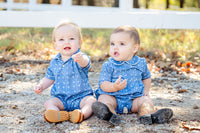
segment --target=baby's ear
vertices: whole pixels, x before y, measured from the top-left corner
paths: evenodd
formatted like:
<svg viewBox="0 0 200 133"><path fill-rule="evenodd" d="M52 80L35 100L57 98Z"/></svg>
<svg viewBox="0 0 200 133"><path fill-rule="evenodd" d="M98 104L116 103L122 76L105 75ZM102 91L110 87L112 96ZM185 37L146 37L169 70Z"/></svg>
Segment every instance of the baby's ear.
<svg viewBox="0 0 200 133"><path fill-rule="evenodd" d="M56 44L54 40L53 43L54 48L56 48Z"/></svg>
<svg viewBox="0 0 200 133"><path fill-rule="evenodd" d="M136 53L139 49L139 44L134 44L134 51L132 52Z"/></svg>
<svg viewBox="0 0 200 133"><path fill-rule="evenodd" d="M80 40L79 41L79 45L81 49L82 42L84 41Z"/></svg>

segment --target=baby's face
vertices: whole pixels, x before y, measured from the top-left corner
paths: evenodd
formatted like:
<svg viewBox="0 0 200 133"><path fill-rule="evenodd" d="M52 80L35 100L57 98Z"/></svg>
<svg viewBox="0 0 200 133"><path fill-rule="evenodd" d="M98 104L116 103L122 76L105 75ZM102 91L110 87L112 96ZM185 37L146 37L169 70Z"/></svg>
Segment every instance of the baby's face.
<svg viewBox="0 0 200 133"><path fill-rule="evenodd" d="M129 34L124 32L118 32L120 33L115 33L111 35L110 42L110 52L111 58L112 56L115 60L120 61L127 61L132 59L132 58L138 50L139 45L135 44L133 39L131 39Z"/></svg>
<svg viewBox="0 0 200 133"><path fill-rule="evenodd" d="M81 44L79 35L79 31L72 25L66 25L59 27L55 32L55 39L54 46L55 44L55 49L59 51L62 57L63 56L68 57L68 58L73 54L79 49Z"/></svg>

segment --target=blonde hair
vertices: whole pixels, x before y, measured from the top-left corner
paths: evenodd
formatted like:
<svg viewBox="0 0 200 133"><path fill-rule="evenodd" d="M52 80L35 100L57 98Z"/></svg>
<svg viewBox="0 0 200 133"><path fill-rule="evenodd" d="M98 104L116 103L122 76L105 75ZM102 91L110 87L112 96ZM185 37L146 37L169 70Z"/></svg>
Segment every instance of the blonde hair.
<svg viewBox="0 0 200 133"><path fill-rule="evenodd" d="M53 42L55 42L55 33L57 29L63 26L71 25L71 26L75 27L75 30L76 28L79 34L79 41L83 41L82 40L81 28L76 24L72 22L66 21L62 21L56 26L55 27L53 30L52 39Z"/></svg>
<svg viewBox="0 0 200 133"><path fill-rule="evenodd" d="M140 39L139 34L136 28L133 27L129 25L124 25L120 26L113 30L112 34L118 33L121 32L128 33L129 34L131 39L133 39L135 43L136 44L140 45Z"/></svg>

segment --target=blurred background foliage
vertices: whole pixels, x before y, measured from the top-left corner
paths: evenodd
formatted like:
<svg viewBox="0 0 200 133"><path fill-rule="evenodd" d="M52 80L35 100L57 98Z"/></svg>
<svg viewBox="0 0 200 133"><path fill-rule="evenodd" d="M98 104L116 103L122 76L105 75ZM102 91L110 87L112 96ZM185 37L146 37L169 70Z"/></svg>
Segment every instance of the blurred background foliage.
<svg viewBox="0 0 200 133"><path fill-rule="evenodd" d="M200 63L200 30L180 30L158 29L138 29L140 34L141 40L141 46L139 54L142 56L156 55L164 59L171 58L176 58L180 60L198 60ZM27 53L31 51L46 50L47 55L54 54L56 53L53 47L51 38L52 32L52 28L18 28L0 27L0 54L4 51L14 52L19 51L27 54ZM83 37L83 41L82 50L91 56L98 57L108 55L109 51L109 41L110 35L113 29L82 29ZM149 9L170 10L193 11L200 11L200 0L134 0L133 5L134 8ZM91 6L114 7L119 7L119 0L72 0L73 5ZM38 3L57 4L61 4L61 0L37 0ZM28 2L28 0L14 0L14 2ZM0 2L4 2L7 0L0 0ZM46 49L51 49L51 53L50 51Z"/></svg>
<svg viewBox="0 0 200 133"><path fill-rule="evenodd" d="M164 58L164 59L177 57L180 60L193 60L200 56L200 30L179 30L157 29L138 29L141 39L141 46L140 51L138 54L142 56L145 56L150 53ZM25 54L29 53L32 51L42 51L45 49L49 49L54 50L51 38L52 38L52 28L7 28L3 27L5 28L0 28L0 54L4 51L8 51L12 53L14 51L19 51ZM82 51L86 53L91 56L96 57L104 56L109 54L109 41L110 35L113 29L82 29L83 38ZM48 53L48 55L52 54L52 53ZM55 54L55 50L53 53Z"/></svg>

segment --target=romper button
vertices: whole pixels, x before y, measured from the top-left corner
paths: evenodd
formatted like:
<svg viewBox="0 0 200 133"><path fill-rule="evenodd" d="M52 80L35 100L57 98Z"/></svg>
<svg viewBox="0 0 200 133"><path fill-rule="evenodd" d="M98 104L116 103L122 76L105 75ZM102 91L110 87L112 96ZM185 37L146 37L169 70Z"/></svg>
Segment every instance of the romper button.
<svg viewBox="0 0 200 133"><path fill-rule="evenodd" d="M61 66L64 67L64 65Z"/></svg>

